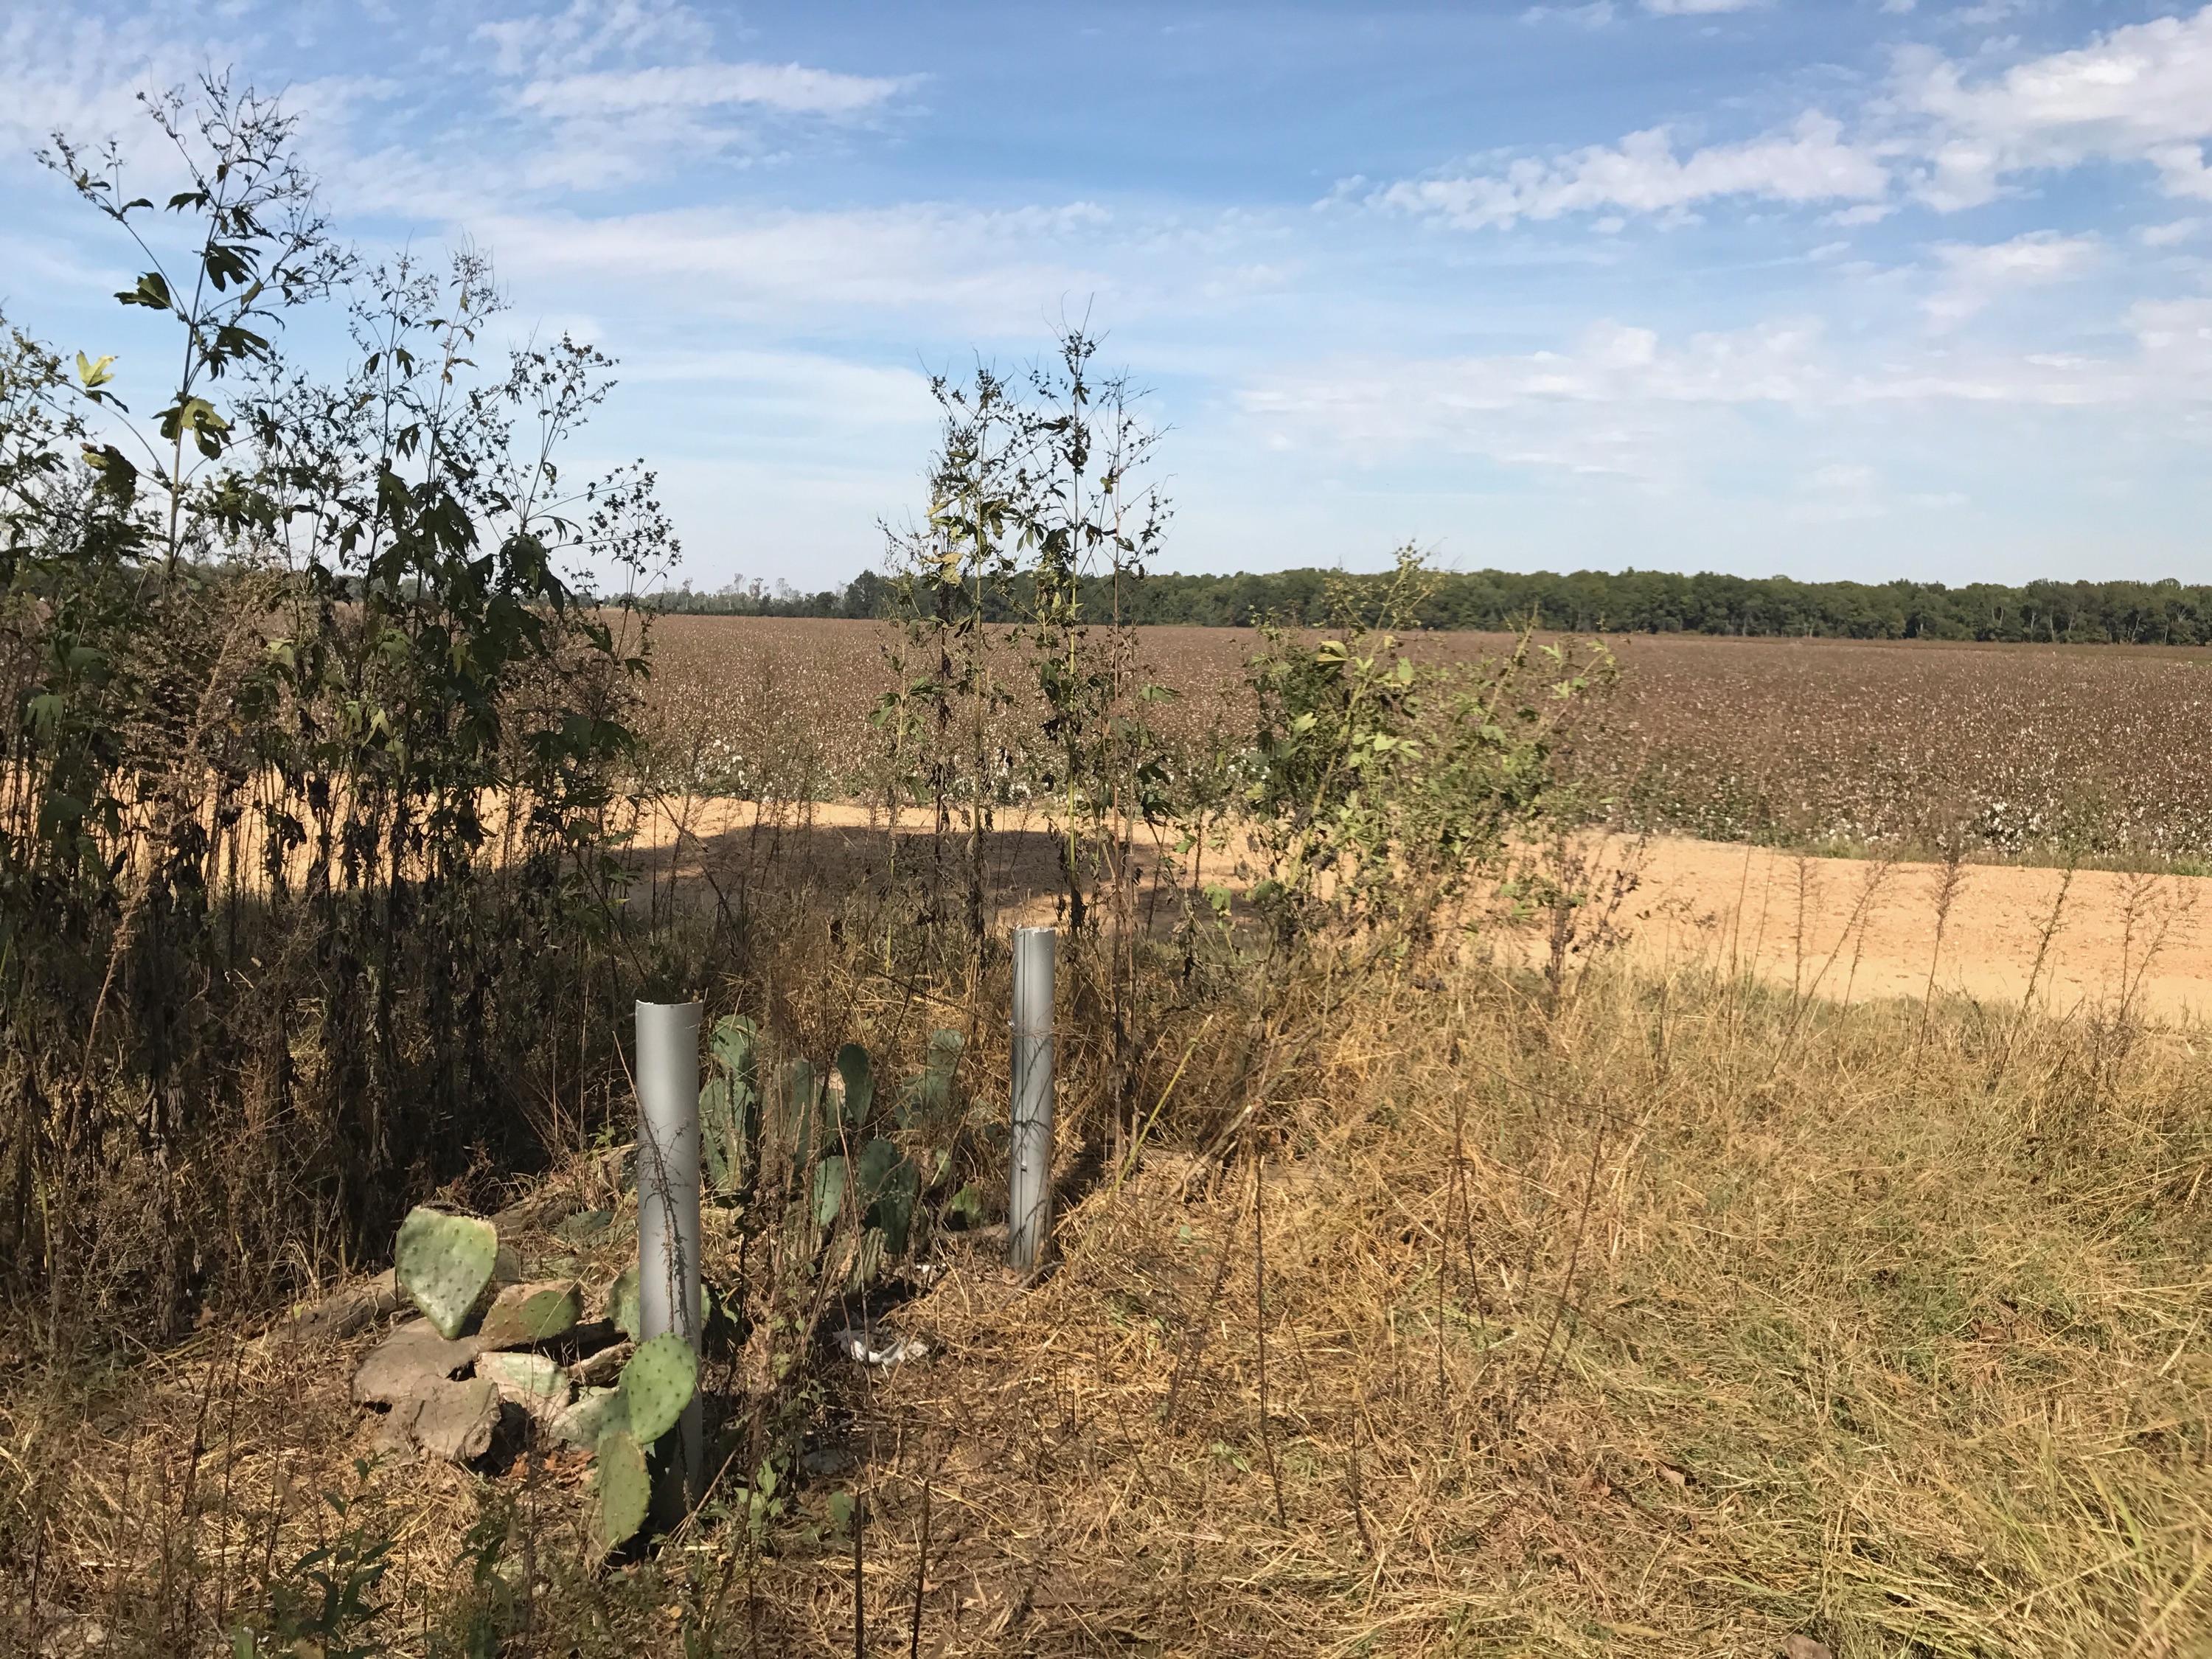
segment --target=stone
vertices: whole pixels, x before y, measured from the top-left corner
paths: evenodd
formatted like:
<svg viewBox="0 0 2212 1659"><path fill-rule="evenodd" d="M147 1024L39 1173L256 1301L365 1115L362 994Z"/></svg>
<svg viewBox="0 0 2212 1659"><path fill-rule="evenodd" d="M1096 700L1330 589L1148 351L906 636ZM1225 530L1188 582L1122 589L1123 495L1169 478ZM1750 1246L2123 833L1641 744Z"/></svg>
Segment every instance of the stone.
<svg viewBox="0 0 2212 1659"><path fill-rule="evenodd" d="M611 1386L619 1376L622 1370L635 1350L635 1344L623 1341L600 1350L573 1364L568 1370L571 1379L580 1386Z"/></svg>
<svg viewBox="0 0 2212 1659"><path fill-rule="evenodd" d="M406 1292L398 1285L395 1271L388 1271L363 1283L344 1286L300 1309L276 1329L276 1336L309 1346L325 1346L349 1338L374 1320L389 1316L407 1303Z"/></svg>
<svg viewBox="0 0 2212 1659"><path fill-rule="evenodd" d="M403 1322L367 1355L353 1377L351 1394L356 1403L388 1405L397 1407L423 1392L430 1384L441 1383L465 1368L476 1356L475 1344L465 1340L446 1340L427 1319L415 1318Z"/></svg>
<svg viewBox="0 0 2212 1659"><path fill-rule="evenodd" d="M490 1378L477 1378L464 1382L439 1381L426 1387L412 1401L413 1413L410 1427L416 1441L427 1453L457 1462L468 1462L487 1451L500 1419L500 1393Z"/></svg>

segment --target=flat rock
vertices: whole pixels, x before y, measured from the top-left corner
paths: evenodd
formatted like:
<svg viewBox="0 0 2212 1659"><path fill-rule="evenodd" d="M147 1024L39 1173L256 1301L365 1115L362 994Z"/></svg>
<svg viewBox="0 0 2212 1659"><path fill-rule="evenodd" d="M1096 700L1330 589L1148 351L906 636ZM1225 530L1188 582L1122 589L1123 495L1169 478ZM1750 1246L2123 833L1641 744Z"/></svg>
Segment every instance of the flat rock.
<svg viewBox="0 0 2212 1659"><path fill-rule="evenodd" d="M579 1386L611 1386L619 1376L623 1366L635 1351L635 1344L621 1341L586 1357L569 1366L568 1376Z"/></svg>
<svg viewBox="0 0 2212 1659"><path fill-rule="evenodd" d="M501 1288L482 1321L476 1343L479 1350L527 1346L561 1335L575 1327L581 1312L580 1286L574 1280L550 1279L512 1284Z"/></svg>
<svg viewBox="0 0 2212 1659"><path fill-rule="evenodd" d="M397 1407L465 1368L476 1355L476 1345L466 1340L445 1340L426 1318L415 1318L400 1324L366 1357L352 1379L352 1399L357 1403L380 1403Z"/></svg>
<svg viewBox="0 0 2212 1659"><path fill-rule="evenodd" d="M411 1402L412 1414L409 1426L416 1443L428 1453L457 1462L465 1462L483 1455L489 1448L500 1418L500 1392L489 1378L477 1378L464 1382L437 1381L427 1386Z"/></svg>
<svg viewBox="0 0 2212 1659"><path fill-rule="evenodd" d="M375 1319L386 1316L406 1304L406 1293L398 1286L395 1273L389 1270L372 1279L343 1287L296 1311L277 1328L276 1334L283 1339L311 1346L328 1345L349 1338Z"/></svg>

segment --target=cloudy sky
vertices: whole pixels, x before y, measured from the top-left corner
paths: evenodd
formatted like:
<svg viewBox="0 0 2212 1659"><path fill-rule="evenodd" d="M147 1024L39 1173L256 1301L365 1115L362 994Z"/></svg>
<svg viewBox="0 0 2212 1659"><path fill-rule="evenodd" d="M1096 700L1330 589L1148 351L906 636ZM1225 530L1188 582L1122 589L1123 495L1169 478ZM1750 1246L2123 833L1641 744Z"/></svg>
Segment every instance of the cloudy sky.
<svg viewBox="0 0 2212 1659"><path fill-rule="evenodd" d="M750 7L591 0L535 10L479 0L59 6L0 0L0 307L66 349L119 350L127 389L142 326L100 297L127 279L125 252L29 154L51 129L137 138L131 93L220 66L295 105L334 216L365 249L472 240L495 255L519 330L575 330L622 359L623 384L591 444L659 465L700 587L743 574L820 586L880 557L877 521L910 512L932 436L929 372L1030 358L1062 317L1087 312L1152 398L1178 511L1172 563L1188 570L1379 562L1410 538L1459 567L1705 568L1876 580L2212 574L2212 8L2001 0L1601 0L1581 5L799 3Z"/></svg>

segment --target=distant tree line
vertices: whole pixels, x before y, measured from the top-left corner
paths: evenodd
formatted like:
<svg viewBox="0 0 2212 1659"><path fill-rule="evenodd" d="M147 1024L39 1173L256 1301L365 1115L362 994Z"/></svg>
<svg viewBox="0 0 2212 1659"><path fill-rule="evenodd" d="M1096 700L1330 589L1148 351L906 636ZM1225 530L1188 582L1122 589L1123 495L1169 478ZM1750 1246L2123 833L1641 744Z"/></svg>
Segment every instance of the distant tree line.
<svg viewBox="0 0 2212 1659"><path fill-rule="evenodd" d="M1440 629L1509 629L1529 621L1573 631L2088 643L2212 644L2212 586L2160 581L2035 581L2023 585L1826 582L1650 571L1533 573L1440 573L1415 611L1420 626ZM1378 605L1385 577L1348 577L1342 572L1306 568L1231 575L1156 574L1123 579L1117 595L1105 578L1084 579L1083 611L1146 625L1249 626L1271 617L1291 623L1318 623L1328 612L1332 592L1372 590ZM887 577L866 570L841 587L805 593L784 583L734 582L716 593L676 591L657 596L665 610L701 613L859 618L890 616L895 589ZM992 595L987 606L994 620L1014 621L1019 611L1018 585L1012 597Z"/></svg>

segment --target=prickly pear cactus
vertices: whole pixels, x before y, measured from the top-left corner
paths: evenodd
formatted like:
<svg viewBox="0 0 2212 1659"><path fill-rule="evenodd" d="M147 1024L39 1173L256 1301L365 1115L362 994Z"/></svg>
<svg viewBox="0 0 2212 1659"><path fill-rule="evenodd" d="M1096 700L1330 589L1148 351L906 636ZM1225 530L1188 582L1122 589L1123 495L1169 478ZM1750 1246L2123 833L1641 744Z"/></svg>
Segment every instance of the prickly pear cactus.
<svg viewBox="0 0 2212 1659"><path fill-rule="evenodd" d="M805 1059L793 1063L789 1072L783 1127L794 1165L805 1162L814 1147L818 1121L818 1101L821 1091L814 1066Z"/></svg>
<svg viewBox="0 0 2212 1659"><path fill-rule="evenodd" d="M593 1451L605 1435L613 1431L628 1431L618 1389L587 1387L579 1391L574 1402L554 1419L550 1430L553 1437L563 1443Z"/></svg>
<svg viewBox="0 0 2212 1659"><path fill-rule="evenodd" d="M921 1194L921 1170L890 1141L880 1139L870 1141L860 1158L856 1189L864 1206L863 1226L882 1230L888 1255L895 1257L905 1250Z"/></svg>
<svg viewBox="0 0 2212 1659"><path fill-rule="evenodd" d="M841 1113L842 1127L848 1133L856 1133L866 1123L872 1103L873 1086L872 1062L866 1048L859 1043L848 1043L840 1048L834 1064L842 1086Z"/></svg>
<svg viewBox="0 0 2212 1659"><path fill-rule="evenodd" d="M478 1346L486 1349L522 1347L552 1339L573 1328L580 1316L580 1291L574 1280L548 1280L510 1285L501 1290L483 1318L477 1338Z"/></svg>
<svg viewBox="0 0 2212 1659"><path fill-rule="evenodd" d="M555 1419L568 1407L573 1387L567 1372L550 1358L537 1353L498 1352L481 1354L476 1363L476 1375L494 1383L501 1400L517 1404L542 1422Z"/></svg>
<svg viewBox="0 0 2212 1659"><path fill-rule="evenodd" d="M953 1077L965 1047L965 1039L957 1030L940 1029L931 1035L922 1072L908 1079L898 1118L901 1127L914 1127L945 1113L951 1104Z"/></svg>
<svg viewBox="0 0 2212 1659"><path fill-rule="evenodd" d="M443 1338L454 1339L491 1278L498 1253L497 1230L489 1222L449 1215L418 1206L403 1220L396 1246L397 1280Z"/></svg>
<svg viewBox="0 0 2212 1659"><path fill-rule="evenodd" d="M753 1020L734 1014L717 1021L710 1034L709 1047L718 1073L702 1088L701 1101L702 1145L708 1184L718 1196L736 1196L751 1171L752 1139L758 1129L758 1030Z"/></svg>
<svg viewBox="0 0 2212 1659"><path fill-rule="evenodd" d="M697 1358L682 1337L668 1333L641 1344L623 1369L618 1387L630 1434L638 1444L649 1445L675 1424L696 1389Z"/></svg>
<svg viewBox="0 0 2212 1659"><path fill-rule="evenodd" d="M639 1268L634 1265L625 1268L614 1282L608 1293L606 1317L626 1336L634 1341L638 1338L641 1324L640 1310Z"/></svg>
<svg viewBox="0 0 2212 1659"><path fill-rule="evenodd" d="M607 1431L599 1441L592 1485L594 1494L594 1532L603 1554L612 1552L635 1534L647 1517L650 1499L650 1480L642 1448L631 1434L618 1429Z"/></svg>
<svg viewBox="0 0 2212 1659"><path fill-rule="evenodd" d="M812 1214L817 1225L826 1227L833 1224L840 1212L846 1183L847 1159L841 1154L832 1154L819 1160L813 1171L811 1200Z"/></svg>

